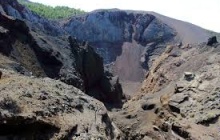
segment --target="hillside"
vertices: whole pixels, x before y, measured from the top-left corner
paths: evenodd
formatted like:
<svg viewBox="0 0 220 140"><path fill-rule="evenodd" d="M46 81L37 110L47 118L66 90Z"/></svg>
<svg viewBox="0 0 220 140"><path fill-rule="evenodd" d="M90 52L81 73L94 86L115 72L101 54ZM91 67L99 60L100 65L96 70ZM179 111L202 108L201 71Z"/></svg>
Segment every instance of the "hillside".
<svg viewBox="0 0 220 140"><path fill-rule="evenodd" d="M0 139L7 140L15 139L32 140L81 140L92 139L115 140L219 140L220 116L220 46L214 32L210 32L195 25L167 17L153 12L120 10L116 9L98 10L88 13L71 17L66 19L52 20L41 16L14 0L0 0L0 133Z"/></svg>
<svg viewBox="0 0 220 140"><path fill-rule="evenodd" d="M116 137L120 137L120 130L111 122L104 104L87 95L80 90L72 86L66 84L60 81L47 78L39 78L21 75L13 71L0 69L0 72L3 74L0 80L1 97L0 100L0 115L1 119L0 126L0 139L3 140L17 139L32 140L53 140L64 139L62 140L71 139L116 139ZM96 129L98 128L102 128L102 130Z"/></svg>
<svg viewBox="0 0 220 140"><path fill-rule="evenodd" d="M184 45L185 44L189 43L189 44L205 42L203 41L211 36L210 35L209 31L197 26L190 23L179 20L174 19L154 12L150 12L154 15L168 25L174 28L178 33L178 35L181 39Z"/></svg>
<svg viewBox="0 0 220 140"><path fill-rule="evenodd" d="M104 70L102 59L94 51L91 47L84 43L79 42L65 33L57 24L37 15L21 5L16 0L0 0L0 65L0 91L1 96L0 101L0 139L14 139L37 140L41 139L45 140L50 139L85 139L89 138L100 139L114 139L123 137L121 132L110 119L106 108L104 104L121 104L123 96L121 86L117 77Z"/></svg>
<svg viewBox="0 0 220 140"><path fill-rule="evenodd" d="M142 81L145 74L151 66L153 60L164 51L167 45L173 44L188 45L186 44L200 43L208 39L211 34L206 30L195 25L150 12L142 11L125 11L117 9L110 9L108 10L97 10L87 14L74 17L68 20L64 20L61 24L66 31L79 40L86 40L103 58L105 63L111 71L121 79L123 84L124 88L135 88L139 86L128 86L131 85L137 85ZM125 91L135 91L135 89L128 89ZM128 92L129 95L134 93Z"/></svg>
<svg viewBox="0 0 220 140"><path fill-rule="evenodd" d="M220 122L219 118L220 114L220 103L219 105L220 97L220 77L219 73L220 69L219 65L220 63L220 44L216 42L211 45L207 45L204 43L178 47L174 45L168 46L164 52L157 58L156 58L139 91L131 100L125 103L122 110L118 112L112 112L111 116L114 118L115 122L121 130L132 138L138 140L146 139L159 140L170 140L174 139L185 140L205 140L209 139L218 140L220 139L219 127Z"/></svg>
<svg viewBox="0 0 220 140"><path fill-rule="evenodd" d="M41 16L42 16L49 19L60 19L67 18L69 17L78 15L86 13L82 10L78 9L70 8L66 6L59 6L53 7L44 5L39 3L31 2L27 0L18 0L18 2L27 7L32 11L40 15Z"/></svg>

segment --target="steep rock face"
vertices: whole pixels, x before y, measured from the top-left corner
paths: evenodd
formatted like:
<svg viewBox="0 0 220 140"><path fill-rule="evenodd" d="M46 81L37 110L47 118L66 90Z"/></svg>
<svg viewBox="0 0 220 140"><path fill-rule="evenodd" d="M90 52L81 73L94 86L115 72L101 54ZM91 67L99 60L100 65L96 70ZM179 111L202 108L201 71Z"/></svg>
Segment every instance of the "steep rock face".
<svg viewBox="0 0 220 140"><path fill-rule="evenodd" d="M100 90L97 94L103 95L97 99L104 101L103 97L107 89L113 89L109 86L106 90L101 84L102 79L107 78L104 72L103 64L102 60L89 46L84 43L80 43L77 41L70 38L58 25L54 26L53 23L34 14L24 7L18 4L17 1L0 1L2 9L4 9L4 13L0 13L0 20L1 18L0 29L1 33L0 40L1 47L0 52L18 62L35 76L47 76L54 79L59 79L68 84L74 85L75 87L79 88L89 94L90 90L95 88ZM11 10L13 9L21 14L28 14L28 10L30 12L29 16L34 18L35 17L39 19L39 22L36 22L23 16L19 17L15 14L12 14L6 7L12 7ZM122 97L122 90L121 92L109 90L109 92L121 95L117 97ZM119 98L114 98L114 103L119 102L122 100ZM54 31L59 32L54 36ZM42 26L47 27L49 28L42 28ZM7 14L12 16L5 15ZM111 86L115 85L108 85Z"/></svg>
<svg viewBox="0 0 220 140"><path fill-rule="evenodd" d="M127 86L130 85L137 85L144 80L144 76L151 66L155 58L156 58L163 53L167 45L175 44L178 46L194 43L199 43L207 39L211 33L201 28L191 24L166 17L152 12L134 11L126 11L113 9L111 10L99 10L83 15L77 16L61 22L60 23L69 34L82 41L88 41L89 43L100 56L103 57L104 63L110 71L119 76L123 83L123 87L127 93L132 95L137 89L138 86Z"/></svg>
<svg viewBox="0 0 220 140"><path fill-rule="evenodd" d="M74 17L68 21L64 25L67 31L71 33L71 35L76 36L80 40L84 40L88 41L92 43L105 42L115 43L124 42L131 42L133 38L137 42L146 44L154 41L160 39L168 39L172 37L174 33L173 33L171 28L161 22L152 15L146 13L140 14L142 13L136 13L117 10L101 10L99 11L95 11L86 15Z"/></svg>
<svg viewBox="0 0 220 140"><path fill-rule="evenodd" d="M36 30L40 32L43 32L51 35L56 36L63 34L64 32L58 25L55 21L51 22L44 18L30 11L30 10L23 6L18 3L17 0L10 0L4 1L6 0L0 0L0 9L1 13L4 13L10 16L14 17L18 19L25 20L27 24L28 24L31 29Z"/></svg>
<svg viewBox="0 0 220 140"><path fill-rule="evenodd" d="M124 98L122 89L118 79L113 81L111 80L116 78L113 75L107 71L104 70L103 61L103 60L89 45L84 42L83 44L85 45L81 46L77 45L77 40L71 37L69 37L71 48L72 53L75 60L75 65L76 69L80 74L84 82L85 89L86 93L106 103L112 103L116 104L121 103L123 98Z"/></svg>
<svg viewBox="0 0 220 140"><path fill-rule="evenodd" d="M2 30L1 44L2 44L1 48L1 52L7 56L12 58L19 62L30 71L35 75L40 76L48 76L52 78L58 78L60 73L60 69L64 68L65 67L71 69L72 67L72 73L74 69L74 68L70 63L71 59L65 53L68 49L59 51L57 50L59 46L56 45L51 42L51 40L47 40L47 38L52 39L54 39L49 37L44 37L47 35L42 34L40 34L44 36L38 36L40 35L36 32L32 32L29 28L24 21L10 17L9 16L0 14L1 23L0 24L3 31ZM63 41L61 42L65 45L68 46L68 44Z"/></svg>
<svg viewBox="0 0 220 140"><path fill-rule="evenodd" d="M33 62L37 60L36 55L33 56L29 58L24 58L28 52L31 52L30 55L33 54L33 50L29 49L26 44L26 42L30 42L30 45L33 38L30 37L32 37L29 32L29 29L23 21L14 19L14 18L4 15L0 14L1 23L1 53L5 54L6 56L10 56L16 58L18 58L19 52L23 50L26 50L24 53L26 52L26 54L20 55L19 61L23 62L24 65L27 66L26 62L28 61ZM34 65L27 68L33 71L35 75L44 75L44 73L41 69L40 71L40 64L39 63L35 64L32 64ZM23 46L21 47L19 49L19 46ZM26 59L27 61L24 60Z"/></svg>
<svg viewBox="0 0 220 140"><path fill-rule="evenodd" d="M93 47L103 58L105 64L112 64L111 68L112 68L114 73L118 74L121 79L123 80L140 81L142 78L144 69L147 69L148 64L148 60L151 55L159 53L163 50L164 46L159 44L171 41L176 34L174 30L156 18L152 15L145 13L136 13L131 11L109 10L101 10L99 11L95 11L85 15L81 16L74 17L71 19L62 23L63 26L67 32L76 37L80 40L85 40L89 42ZM145 55L146 59L146 66L142 68L141 61L140 63L141 57L144 51L149 53ZM154 44L149 47L149 43Z"/></svg>

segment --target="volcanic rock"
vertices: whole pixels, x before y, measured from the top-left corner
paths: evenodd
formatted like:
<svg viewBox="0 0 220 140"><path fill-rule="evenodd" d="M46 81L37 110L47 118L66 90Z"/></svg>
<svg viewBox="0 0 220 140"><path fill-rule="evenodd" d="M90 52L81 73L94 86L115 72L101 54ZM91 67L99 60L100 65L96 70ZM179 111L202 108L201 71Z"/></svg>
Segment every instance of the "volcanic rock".
<svg viewBox="0 0 220 140"><path fill-rule="evenodd" d="M209 46L213 46L211 45L218 43L217 41L217 37L215 36L211 37L208 39L207 45Z"/></svg>
<svg viewBox="0 0 220 140"><path fill-rule="evenodd" d="M115 91L110 87L101 87L101 80L105 78L103 63L102 58L98 54L94 52L92 48L85 43L81 43L78 41L73 39L64 33L64 31L59 27L48 20L38 16L34 14L24 7L15 1L0 1L3 8L8 15L0 13L0 18L1 22L0 25L1 29L0 42L1 47L0 52L5 55L11 58L15 61L19 63L35 76L45 77L47 76L54 79L59 79L68 84L70 84L88 93L92 89L98 86L100 90L100 94L103 96L107 90L116 94L119 94L117 100L119 103L122 100L118 98L122 96L122 92ZM32 20L33 17L39 19L39 22ZM41 25L47 26L49 28L44 28L42 29ZM115 83L117 85L108 85L111 86L117 86L121 84ZM103 97L98 99L104 101ZM37 25L33 28L31 27L35 24ZM25 71L20 73L26 73ZM95 97L97 95L91 95ZM107 95L111 96L112 94Z"/></svg>
<svg viewBox="0 0 220 140"><path fill-rule="evenodd" d="M4 81L9 81L7 82L0 81L1 96L0 101L0 138L3 139L11 138L16 139L84 139L90 138L101 139L118 139L123 138L119 129L111 122L104 104L92 98L73 86L67 85L62 82L48 78L33 78L16 74L15 72L1 69L5 75ZM28 92L31 94L31 98L26 96Z"/></svg>

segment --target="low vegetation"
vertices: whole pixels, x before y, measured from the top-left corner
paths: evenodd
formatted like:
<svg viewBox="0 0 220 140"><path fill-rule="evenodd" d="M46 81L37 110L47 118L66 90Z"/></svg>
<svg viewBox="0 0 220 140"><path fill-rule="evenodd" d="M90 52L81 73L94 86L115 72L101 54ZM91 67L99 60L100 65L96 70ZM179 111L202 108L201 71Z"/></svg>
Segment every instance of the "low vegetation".
<svg viewBox="0 0 220 140"><path fill-rule="evenodd" d="M42 16L49 19L60 19L67 18L72 16L81 14L86 13L82 10L78 9L70 8L66 6L58 6L54 7L45 5L39 3L31 2L27 0L18 0L19 3L25 6L31 10L32 11L40 15L41 16Z"/></svg>

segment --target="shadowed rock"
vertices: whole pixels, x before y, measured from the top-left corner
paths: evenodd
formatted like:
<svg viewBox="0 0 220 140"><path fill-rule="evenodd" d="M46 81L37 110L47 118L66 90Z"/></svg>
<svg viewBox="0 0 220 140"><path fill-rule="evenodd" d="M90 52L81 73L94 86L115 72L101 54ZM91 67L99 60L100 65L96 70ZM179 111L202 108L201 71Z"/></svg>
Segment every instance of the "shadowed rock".
<svg viewBox="0 0 220 140"><path fill-rule="evenodd" d="M214 45L214 44L218 43L217 38L216 36L212 36L214 37L210 37L208 40L207 45L210 46Z"/></svg>
<svg viewBox="0 0 220 140"><path fill-rule="evenodd" d="M1 44L0 52L18 62L29 71L31 71L34 76L38 76L43 77L47 76L54 79L59 79L64 82L79 88L87 93L91 90L98 87L100 91L101 97L108 96L113 99L117 95L109 94L110 93L119 94L116 102L121 102L122 91L118 92L116 88L112 88L112 87L120 85L119 82L114 84L110 84L103 87L100 80L105 79L106 75L104 73L103 61L101 57L89 46L85 43L80 43L77 40L63 34L57 34L55 37L53 34L53 30L49 30L54 27L57 31L61 28L55 28L52 22L35 15L31 13L24 13L37 18L40 20L37 27L36 25L37 30L33 29L31 25L36 23L34 22L31 24L25 16L17 17L17 15L11 15L15 17L13 17L2 14L0 14L0 21L1 19L0 28L0 40L0 46ZM13 3L13 7L11 7L11 11L13 9L22 15L24 11L19 11L24 7L17 3L17 1L8 1L6 2L0 1L2 5L3 9L5 9ZM43 32L40 31L41 27L37 28L41 24L46 26L49 28L44 28ZM104 98L98 98L99 100L104 101ZM13 14L6 10L9 15ZM107 81L111 79L108 75ZM96 95L92 95L90 96L96 97ZM111 103L112 99L108 101ZM16 8L21 7L18 9Z"/></svg>

